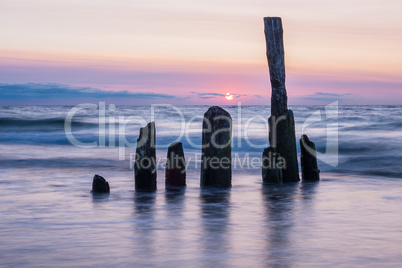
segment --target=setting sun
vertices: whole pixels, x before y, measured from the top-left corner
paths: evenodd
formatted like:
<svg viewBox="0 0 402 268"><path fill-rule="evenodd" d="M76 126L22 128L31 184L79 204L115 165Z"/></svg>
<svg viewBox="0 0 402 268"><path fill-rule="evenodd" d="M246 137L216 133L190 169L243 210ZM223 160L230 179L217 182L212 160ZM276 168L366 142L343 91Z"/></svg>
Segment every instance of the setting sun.
<svg viewBox="0 0 402 268"><path fill-rule="evenodd" d="M225 97L227 100L232 100L233 99L233 95L232 95L229 93L227 93Z"/></svg>

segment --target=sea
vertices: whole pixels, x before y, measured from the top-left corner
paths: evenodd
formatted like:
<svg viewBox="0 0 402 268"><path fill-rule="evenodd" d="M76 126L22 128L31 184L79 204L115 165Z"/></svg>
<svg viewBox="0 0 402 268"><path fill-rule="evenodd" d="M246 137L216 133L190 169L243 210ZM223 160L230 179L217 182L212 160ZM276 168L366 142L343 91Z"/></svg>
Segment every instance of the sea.
<svg viewBox="0 0 402 268"><path fill-rule="evenodd" d="M401 267L402 261L402 106L341 106L336 103L320 106L290 106L295 116L297 145L302 134L306 134L316 144L321 181L266 185L262 183L261 160L263 149L269 146L267 120L270 115L270 106L222 106L232 116L232 187L228 189L200 189L200 167L202 119L209 106L175 106L162 104L146 106L121 106L101 102L74 106L0 106L0 267L325 267ZM156 125L157 181L157 191L152 193L134 192L133 160L140 127L154 120ZM182 141L187 165L187 187L183 189L165 189L165 175L164 168L168 146L175 141ZM96 173L102 176L110 183L111 194L91 194L92 179Z"/></svg>

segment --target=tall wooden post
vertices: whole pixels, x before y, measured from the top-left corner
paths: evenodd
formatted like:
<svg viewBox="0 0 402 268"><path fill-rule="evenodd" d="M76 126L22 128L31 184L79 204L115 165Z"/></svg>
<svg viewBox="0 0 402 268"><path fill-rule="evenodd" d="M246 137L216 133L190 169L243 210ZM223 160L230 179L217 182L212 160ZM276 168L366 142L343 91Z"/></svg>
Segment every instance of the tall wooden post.
<svg viewBox="0 0 402 268"><path fill-rule="evenodd" d="M285 84L285 65L284 54L283 35L282 20L278 17L266 17L264 20L264 29L266 41L266 50L269 68L272 92L271 97L271 117L268 119L270 128L269 133L269 138L270 144L274 151L280 154L284 159L284 165L282 170L283 178L283 182L295 182L299 181L299 173L297 155L294 117L293 112L287 108L287 94Z"/></svg>

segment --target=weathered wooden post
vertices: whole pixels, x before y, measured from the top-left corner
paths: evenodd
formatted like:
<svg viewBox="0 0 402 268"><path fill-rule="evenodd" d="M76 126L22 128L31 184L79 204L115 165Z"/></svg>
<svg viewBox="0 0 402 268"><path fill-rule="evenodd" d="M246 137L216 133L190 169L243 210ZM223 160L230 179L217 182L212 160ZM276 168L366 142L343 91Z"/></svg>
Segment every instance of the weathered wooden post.
<svg viewBox="0 0 402 268"><path fill-rule="evenodd" d="M285 66L284 55L283 34L282 23L281 18L273 17L265 17L264 20L265 27L264 28L266 43L266 53L268 61L271 85L272 89L271 96L271 115L279 116L287 111L287 94L285 84Z"/></svg>
<svg viewBox="0 0 402 268"><path fill-rule="evenodd" d="M307 135L302 135L302 136L300 140L301 156L300 155L301 165L302 177L303 181L316 181L320 180L320 179L319 175L320 171L318 168L316 154L317 156L315 144L311 141L309 139Z"/></svg>
<svg viewBox="0 0 402 268"><path fill-rule="evenodd" d="M169 146L167 154L167 160L165 172L165 186L168 187L172 186L175 187L186 186L186 168L183 148L181 142L174 142Z"/></svg>
<svg viewBox="0 0 402 268"><path fill-rule="evenodd" d="M231 177L232 173L231 164L231 146L232 124L232 119L229 113L220 107L216 106L212 106L204 115L202 138L202 148L201 171L201 177L200 184L201 186L226 187L231 187Z"/></svg>
<svg viewBox="0 0 402 268"><path fill-rule="evenodd" d="M272 91L271 98L271 115L268 120L269 124L269 141L272 148L283 157L284 161L283 170L283 182L295 182L299 181L299 173L297 155L294 117L293 112L287 108L287 94L285 84L285 63L284 56L283 31L281 18L277 17L264 17L264 29L266 41L266 52L268 61L271 84Z"/></svg>
<svg viewBox="0 0 402 268"><path fill-rule="evenodd" d="M264 149L262 157L262 174L263 182L266 183L283 183L282 162L281 164L282 159L280 155L277 153L273 147L269 147Z"/></svg>
<svg viewBox="0 0 402 268"><path fill-rule="evenodd" d="M92 188L91 194L92 193L96 194L97 193L109 193L110 191L109 183L101 176L96 174L93 179Z"/></svg>
<svg viewBox="0 0 402 268"><path fill-rule="evenodd" d="M135 178L135 191L155 191L157 188L157 178L156 155L155 140L156 136L155 127L155 122L150 122L144 127L140 129L139 137L137 140L137 144L135 162L134 168Z"/></svg>

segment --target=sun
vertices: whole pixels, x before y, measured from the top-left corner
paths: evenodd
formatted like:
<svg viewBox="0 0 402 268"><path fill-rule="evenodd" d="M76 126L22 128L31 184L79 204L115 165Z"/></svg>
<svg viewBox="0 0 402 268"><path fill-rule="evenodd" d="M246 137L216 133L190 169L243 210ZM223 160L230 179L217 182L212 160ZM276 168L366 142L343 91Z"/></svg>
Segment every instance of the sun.
<svg viewBox="0 0 402 268"><path fill-rule="evenodd" d="M233 100L233 95L232 95L229 93L227 93L225 97L226 99L230 101L231 100Z"/></svg>

